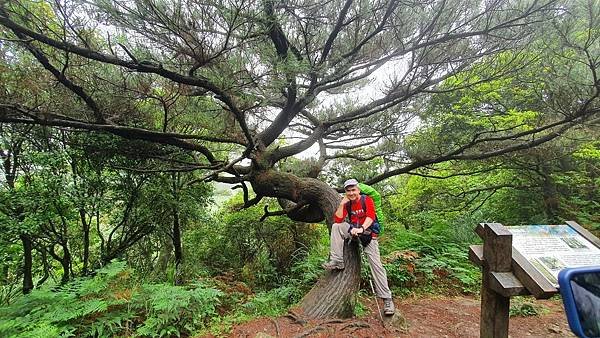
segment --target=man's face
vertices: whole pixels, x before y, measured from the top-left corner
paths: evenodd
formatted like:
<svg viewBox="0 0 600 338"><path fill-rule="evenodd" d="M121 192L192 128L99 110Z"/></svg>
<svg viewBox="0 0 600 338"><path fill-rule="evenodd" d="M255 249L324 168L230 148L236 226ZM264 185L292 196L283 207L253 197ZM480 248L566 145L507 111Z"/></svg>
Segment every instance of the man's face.
<svg viewBox="0 0 600 338"><path fill-rule="evenodd" d="M358 186L347 186L345 190L346 196L348 199L352 201L358 198L360 194L360 190Z"/></svg>

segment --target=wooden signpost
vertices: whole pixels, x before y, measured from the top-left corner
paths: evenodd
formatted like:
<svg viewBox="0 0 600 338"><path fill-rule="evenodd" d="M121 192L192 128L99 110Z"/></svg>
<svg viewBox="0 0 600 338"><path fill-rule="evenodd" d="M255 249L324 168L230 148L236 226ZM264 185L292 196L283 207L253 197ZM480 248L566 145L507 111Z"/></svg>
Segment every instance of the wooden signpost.
<svg viewBox="0 0 600 338"><path fill-rule="evenodd" d="M486 338L491 337L498 338L508 336L510 297L520 295L532 295L538 299L546 299L559 292L553 279L552 271L565 267L588 265L600 265L600 240L578 224L568 220L567 225L515 227L513 231L499 223L480 223L474 231L483 239L483 245L471 245L469 252L469 259L475 264L482 268L480 336ZM545 253L557 249L559 253L561 248L573 254L565 255L565 259L557 258ZM534 242L531 248L521 245L527 242L528 238L524 237L527 233L537 231L541 234L533 238ZM516 248L512 243L516 232L519 244ZM532 259L530 254L537 252L544 256ZM577 262L578 253L582 254L581 262ZM544 238L548 239L548 247L544 247ZM544 270L545 265L551 267Z"/></svg>

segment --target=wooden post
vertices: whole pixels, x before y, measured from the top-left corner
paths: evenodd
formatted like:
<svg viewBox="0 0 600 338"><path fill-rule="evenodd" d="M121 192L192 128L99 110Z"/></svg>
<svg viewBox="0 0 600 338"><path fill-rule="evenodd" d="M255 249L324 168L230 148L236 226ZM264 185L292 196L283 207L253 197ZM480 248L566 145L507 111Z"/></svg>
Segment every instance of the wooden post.
<svg viewBox="0 0 600 338"><path fill-rule="evenodd" d="M481 298L480 337L485 338L508 338L509 314L510 298L502 295L493 290L491 285L493 276L492 272L511 272L512 240L512 235L502 224L496 223L485 223L483 229L483 268Z"/></svg>

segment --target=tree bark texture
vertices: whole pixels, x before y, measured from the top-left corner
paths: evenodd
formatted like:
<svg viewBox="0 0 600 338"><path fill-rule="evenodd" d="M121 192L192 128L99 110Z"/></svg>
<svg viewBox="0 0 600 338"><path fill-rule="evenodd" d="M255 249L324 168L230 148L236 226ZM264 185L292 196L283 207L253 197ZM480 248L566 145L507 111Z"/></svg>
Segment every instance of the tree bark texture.
<svg viewBox="0 0 600 338"><path fill-rule="evenodd" d="M292 174L279 172L272 170L260 171L252 177L251 182L253 189L256 194L263 196L277 197L288 201L284 206L287 211L287 216L293 220L304 222L318 222L324 219L330 228L333 223L333 215L340 200L339 194L333 189L325 183L319 180L311 178L301 178ZM303 205L303 207L296 209L293 208L294 205Z"/></svg>
<svg viewBox="0 0 600 338"><path fill-rule="evenodd" d="M540 170L540 174L542 177L542 185L543 201L545 209L546 215L549 218L553 221L560 221L558 216L560 209L560 199L557 188L556 184L553 179L551 175L552 169L547 165L542 165Z"/></svg>
<svg viewBox="0 0 600 338"><path fill-rule="evenodd" d="M360 276L361 266L357 241L347 241L344 247L344 255L345 269L340 271L326 272L306 295L299 304L304 316L311 318L322 318L335 317L346 318L351 317L354 313L354 308L356 301L356 295L360 287Z"/></svg>

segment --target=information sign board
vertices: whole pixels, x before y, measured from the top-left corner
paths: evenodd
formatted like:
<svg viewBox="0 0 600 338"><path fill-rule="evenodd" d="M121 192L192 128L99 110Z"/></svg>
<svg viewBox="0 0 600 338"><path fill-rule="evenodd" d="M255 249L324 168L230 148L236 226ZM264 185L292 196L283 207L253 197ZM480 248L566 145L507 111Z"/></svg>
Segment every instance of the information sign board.
<svg viewBox="0 0 600 338"><path fill-rule="evenodd" d="M567 267L575 267L600 265L600 249L568 225L538 225L516 226L505 227L513 234L512 247L529 261L545 278L558 289L558 284L557 277L560 270Z"/></svg>

